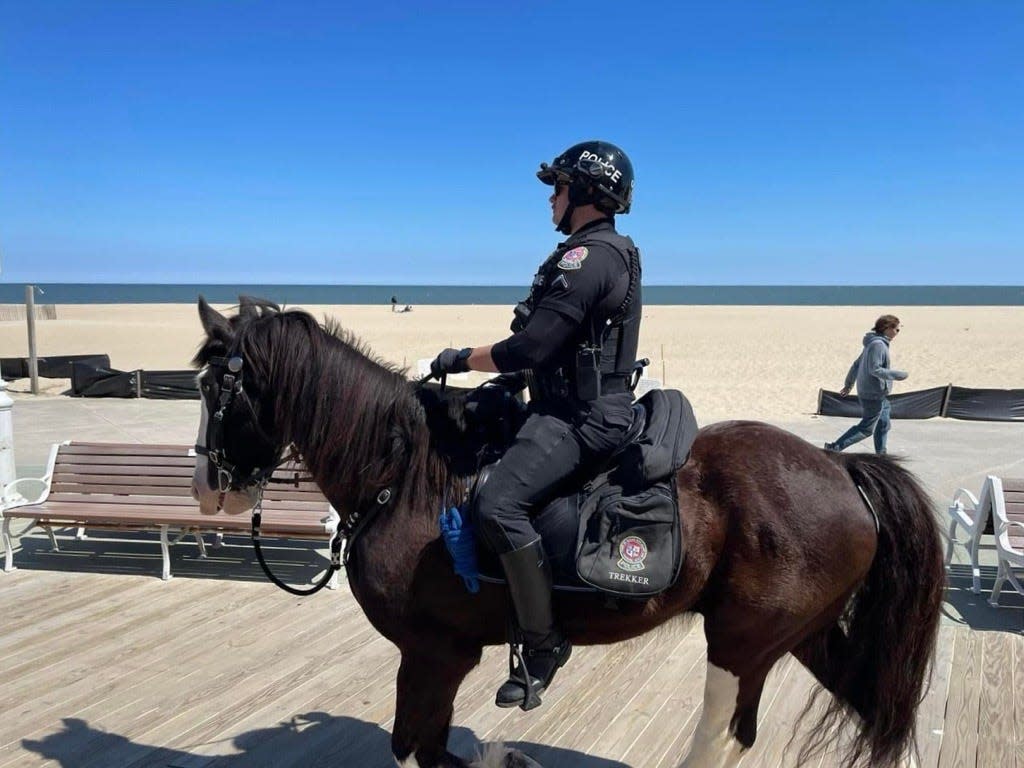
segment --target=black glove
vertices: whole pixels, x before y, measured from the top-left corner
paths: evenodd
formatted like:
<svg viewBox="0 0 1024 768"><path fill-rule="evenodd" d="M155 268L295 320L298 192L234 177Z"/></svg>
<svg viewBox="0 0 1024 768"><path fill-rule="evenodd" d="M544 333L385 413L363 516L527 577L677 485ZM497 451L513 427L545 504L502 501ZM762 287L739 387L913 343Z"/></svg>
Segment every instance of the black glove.
<svg viewBox="0 0 1024 768"><path fill-rule="evenodd" d="M463 373L469 371L468 359L473 349L468 347L460 350L452 348L448 348L444 350L432 361L430 366L431 374L435 377L439 377L445 374L452 373Z"/></svg>

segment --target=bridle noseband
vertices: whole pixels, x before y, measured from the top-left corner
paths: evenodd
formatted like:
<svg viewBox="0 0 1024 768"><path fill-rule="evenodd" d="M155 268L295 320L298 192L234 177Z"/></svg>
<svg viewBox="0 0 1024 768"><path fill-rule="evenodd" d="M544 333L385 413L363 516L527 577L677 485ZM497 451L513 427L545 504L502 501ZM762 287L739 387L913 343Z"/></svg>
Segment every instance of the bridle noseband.
<svg viewBox="0 0 1024 768"><path fill-rule="evenodd" d="M243 388L242 370L245 363L240 355L229 357L210 357L209 365L227 368L221 379L217 408L209 417L206 433L206 445L195 444L196 453L207 457L216 470L217 490L220 494L232 491L247 491L255 486L263 486L284 460L279 457L275 463L263 468L258 468L248 475L243 475L239 468L227 458L224 448L224 417L237 396L248 408L254 428L261 432L257 415L251 401Z"/></svg>

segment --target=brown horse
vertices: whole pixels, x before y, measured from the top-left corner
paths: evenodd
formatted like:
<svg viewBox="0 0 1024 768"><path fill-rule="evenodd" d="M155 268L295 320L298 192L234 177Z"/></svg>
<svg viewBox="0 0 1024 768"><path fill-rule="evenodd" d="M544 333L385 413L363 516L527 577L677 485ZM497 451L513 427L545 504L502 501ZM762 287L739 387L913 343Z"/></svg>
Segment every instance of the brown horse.
<svg viewBox="0 0 1024 768"><path fill-rule="evenodd" d="M783 654L793 653L831 694L822 726L849 715L857 727L846 762L868 758L873 766L895 765L913 750L916 714L933 655L944 581L939 534L928 499L911 474L883 456L829 454L780 429L756 422L726 422L703 428L677 478L686 554L678 583L658 597L621 603L618 611L608 611L600 595L557 593L554 611L573 644L604 644L636 636L691 611L703 614L708 660L702 715L683 766L730 766L755 742L758 702L768 673ZM392 750L400 766L468 766L446 749L455 696L465 675L479 663L484 645L505 644L509 606L505 587L487 584L471 595L456 575L437 529L441 506L461 497L468 479L466 422L461 402L411 384L400 371L369 356L353 337L300 311L279 311L275 305L243 299L238 314L227 319L199 299L199 314L207 336L196 358L204 403L199 445L215 444L216 468L202 456L197 462L193 491L204 509L249 507L256 497L250 479L258 481L290 445L298 450L318 485L339 512L349 537L347 570L351 589L372 624L401 650ZM818 746L830 731L818 728Z"/></svg>

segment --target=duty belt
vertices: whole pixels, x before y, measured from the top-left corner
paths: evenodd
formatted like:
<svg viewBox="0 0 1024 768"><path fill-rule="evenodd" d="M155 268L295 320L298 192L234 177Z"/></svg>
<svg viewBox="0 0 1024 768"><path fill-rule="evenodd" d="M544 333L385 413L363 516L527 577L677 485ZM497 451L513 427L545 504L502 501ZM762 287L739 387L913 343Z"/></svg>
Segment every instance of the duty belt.
<svg viewBox="0 0 1024 768"><path fill-rule="evenodd" d="M572 394L574 388L570 380L563 375L550 375L544 376L537 376L535 382L538 392L534 395L533 391L530 396L537 396L542 400L559 400L573 402L579 402ZM631 391L631 376L627 374L604 374L601 378L601 394L605 395L625 393Z"/></svg>
<svg viewBox="0 0 1024 768"><path fill-rule="evenodd" d="M630 375L626 374L609 374L601 376L601 394L618 394L630 391Z"/></svg>

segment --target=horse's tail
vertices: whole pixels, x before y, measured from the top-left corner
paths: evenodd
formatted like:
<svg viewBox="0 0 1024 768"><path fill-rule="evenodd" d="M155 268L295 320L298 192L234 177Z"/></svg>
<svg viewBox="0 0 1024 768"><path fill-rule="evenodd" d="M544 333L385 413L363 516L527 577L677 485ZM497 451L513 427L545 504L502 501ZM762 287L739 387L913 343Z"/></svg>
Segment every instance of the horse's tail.
<svg viewBox="0 0 1024 768"><path fill-rule="evenodd" d="M892 459L864 454L836 455L870 501L880 529L876 554L866 580L852 599L832 638L846 634L842 652L825 654L830 676L837 683L835 693L822 720L834 720L850 707L860 716L860 728L847 754L851 765L867 753L873 766L894 766L915 744L916 715L932 665L945 583L941 541L931 502L914 476Z"/></svg>

